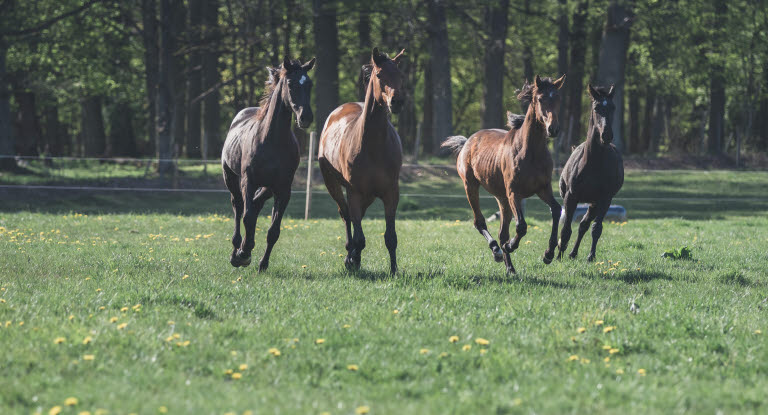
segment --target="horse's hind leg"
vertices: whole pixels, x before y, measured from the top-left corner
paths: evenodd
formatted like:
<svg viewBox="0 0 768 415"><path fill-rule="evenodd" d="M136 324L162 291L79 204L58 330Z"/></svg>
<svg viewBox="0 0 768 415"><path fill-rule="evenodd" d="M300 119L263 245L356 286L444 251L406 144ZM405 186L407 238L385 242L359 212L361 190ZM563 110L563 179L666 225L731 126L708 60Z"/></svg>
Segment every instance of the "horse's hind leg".
<svg viewBox="0 0 768 415"><path fill-rule="evenodd" d="M396 250L397 248L397 236L395 228L395 221L396 211L399 200L399 188L396 188L392 193L383 199L385 214L386 227L384 237L386 246L388 250L390 258L390 273L395 274L397 270Z"/></svg>
<svg viewBox="0 0 768 415"><path fill-rule="evenodd" d="M595 220L592 226L592 243L590 253L587 259L590 262L594 260L596 253L596 247L599 239L602 233L602 223L605 216L610 206L610 199L606 202L602 202L597 206L597 210Z"/></svg>
<svg viewBox="0 0 768 415"><path fill-rule="evenodd" d="M286 188L288 189L279 193L275 193L275 198L272 216L272 222L267 234L267 245L263 256L259 264L259 272L265 271L268 268L271 252L275 244L279 238L281 223L285 211L290 200L291 194L290 188Z"/></svg>
<svg viewBox="0 0 768 415"><path fill-rule="evenodd" d="M504 259L503 254L497 242L492 237L488 231L485 219L480 208L479 199L479 183L468 179L464 181L466 195L474 216L474 226L487 241L493 253L495 262L502 262Z"/></svg>
<svg viewBox="0 0 768 415"><path fill-rule="evenodd" d="M363 196L358 192L348 191L349 218L354 229L353 235L350 246L348 250L348 255L345 260L345 264L348 269L359 269L361 261L361 251L366 247L366 242L361 223L364 209L368 206L364 204Z"/></svg>
<svg viewBox="0 0 768 415"><path fill-rule="evenodd" d="M569 194L566 194L564 200L564 205L565 215L563 215L561 219L562 225L558 247L558 252L557 259L560 260L567 247L570 238L572 233L571 224L577 205L577 200Z"/></svg>
<svg viewBox="0 0 768 415"><path fill-rule="evenodd" d="M349 214L349 208L342 189L341 185L330 170L330 168L322 158L319 162L320 168L324 181L326 187L329 193L336 203L338 207L338 211L341 218L345 225L346 235L345 248L349 254L351 247L351 242L352 238L351 225Z"/></svg>
<svg viewBox="0 0 768 415"><path fill-rule="evenodd" d="M561 214L561 206L555 199L552 192L551 186L547 186L542 192L538 193L539 198L549 206L552 219L551 232L548 247L542 258L543 262L549 265L553 260L557 243L557 229Z"/></svg>
<svg viewBox="0 0 768 415"><path fill-rule="evenodd" d="M583 237L586 233L589 228L591 222L595 219L596 215L596 204L591 204L580 222L577 238L571 252L570 251L569 257L574 260L578 254L579 247Z"/></svg>
<svg viewBox="0 0 768 415"><path fill-rule="evenodd" d="M499 234L499 243L503 246L508 242L510 237L509 228L512 216L512 211L507 200L502 198L503 199L497 199L501 215ZM504 252L504 261L507 268L507 273L515 273L515 270L513 266L509 252Z"/></svg>
<svg viewBox="0 0 768 415"><path fill-rule="evenodd" d="M230 258L231 264L236 267L240 266L240 264L236 257L237 251L242 242L242 239L240 231L240 223L242 216L244 205L240 187L239 185L240 181L239 177L232 172L228 167L224 166L224 177L225 183L231 194L231 201L234 213L234 233L231 240L233 248Z"/></svg>

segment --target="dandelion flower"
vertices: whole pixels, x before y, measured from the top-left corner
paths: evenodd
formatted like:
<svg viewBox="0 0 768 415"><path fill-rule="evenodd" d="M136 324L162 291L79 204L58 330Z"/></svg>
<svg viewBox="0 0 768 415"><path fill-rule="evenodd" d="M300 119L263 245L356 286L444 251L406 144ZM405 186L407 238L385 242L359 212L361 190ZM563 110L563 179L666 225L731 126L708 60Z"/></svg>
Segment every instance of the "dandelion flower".
<svg viewBox="0 0 768 415"><path fill-rule="evenodd" d="M577 327L577 332L580 333L584 333L586 330L587 329L583 327L579 327L578 329Z"/></svg>
<svg viewBox="0 0 768 415"><path fill-rule="evenodd" d="M89 411L83 411L79 412L79 415L91 415L91 412Z"/></svg>
<svg viewBox="0 0 768 415"><path fill-rule="evenodd" d="M596 320L594 323L594 325L598 326L603 325L604 321L602 320Z"/></svg>
<svg viewBox="0 0 768 415"><path fill-rule="evenodd" d="M186 280L185 279L189 278L189 276L190 275L186 274L182 277L182 280Z"/></svg>
<svg viewBox="0 0 768 415"><path fill-rule="evenodd" d="M110 318L110 323L114 323L118 321L118 317L114 317Z"/></svg>
<svg viewBox="0 0 768 415"><path fill-rule="evenodd" d="M367 406L360 406L356 408L355 412L359 415L367 414L370 412L370 408Z"/></svg>
<svg viewBox="0 0 768 415"><path fill-rule="evenodd" d="M439 354L439 358L445 358L449 356L449 353L445 352L443 352Z"/></svg>
<svg viewBox="0 0 768 415"><path fill-rule="evenodd" d="M171 336L175 339L179 339L181 337L179 333L175 333Z"/></svg>
<svg viewBox="0 0 768 415"><path fill-rule="evenodd" d="M580 360L582 364L586 364L590 363L590 359L585 358L581 358L581 360Z"/></svg>
<svg viewBox="0 0 768 415"><path fill-rule="evenodd" d="M610 357L606 357L602 360L607 363L610 362Z"/></svg>
<svg viewBox="0 0 768 415"><path fill-rule="evenodd" d="M619 349L615 348L611 348L609 351L610 354L614 354L619 352Z"/></svg>
<svg viewBox="0 0 768 415"><path fill-rule="evenodd" d="M281 355L281 352L276 348L270 348L268 351L268 353L272 354L273 356L277 357Z"/></svg>
<svg viewBox="0 0 768 415"><path fill-rule="evenodd" d="M70 319L70 321L74 319L75 317L74 315L70 315L68 318L69 321Z"/></svg>
<svg viewBox="0 0 768 415"><path fill-rule="evenodd" d="M83 356L83 360L86 361L93 361L95 359L95 355L91 354L87 354Z"/></svg>
<svg viewBox="0 0 768 415"><path fill-rule="evenodd" d="M572 355L567 359L570 363L570 361L577 361L579 359L578 355Z"/></svg>
<svg viewBox="0 0 768 415"><path fill-rule="evenodd" d="M347 369L350 371L358 371L359 369L358 365L352 364L351 364L347 366Z"/></svg>
<svg viewBox="0 0 768 415"><path fill-rule="evenodd" d="M54 339L54 343L57 344L61 344L65 342L67 340L63 337L58 337Z"/></svg>
<svg viewBox="0 0 768 415"><path fill-rule="evenodd" d="M125 323L122 323L117 326L118 331L119 330L121 330L125 328L129 324Z"/></svg>
<svg viewBox="0 0 768 415"><path fill-rule="evenodd" d="M103 289L100 288L96 289L96 292L102 292L102 290Z"/></svg>
<svg viewBox="0 0 768 415"><path fill-rule="evenodd" d="M50 415L57 415L61 413L62 409L62 407L57 405L51 408L48 413Z"/></svg>
<svg viewBox="0 0 768 415"><path fill-rule="evenodd" d="M486 346L490 344L491 343L487 340L483 338L477 338L475 341L475 343L482 346Z"/></svg>
<svg viewBox="0 0 768 415"><path fill-rule="evenodd" d="M617 327L613 326L606 326L603 330L604 333L607 333L612 331Z"/></svg>
<svg viewBox="0 0 768 415"><path fill-rule="evenodd" d="M754 334L762 334L762 331L758 329L754 331Z"/></svg>
<svg viewBox="0 0 768 415"><path fill-rule="evenodd" d="M239 366L239 370L241 371L245 371L248 367L248 365L246 364L242 364Z"/></svg>
<svg viewBox="0 0 768 415"><path fill-rule="evenodd" d="M315 340L315 344L323 344L325 341L325 339L321 338L319 338Z"/></svg>
<svg viewBox="0 0 768 415"><path fill-rule="evenodd" d="M423 354L427 354L431 351L429 349L423 348L421 349L420 350L420 354L425 355Z"/></svg>
<svg viewBox="0 0 768 415"><path fill-rule="evenodd" d="M82 344L85 345L91 343L92 339L90 336L86 336L83 340Z"/></svg>
<svg viewBox="0 0 768 415"><path fill-rule="evenodd" d="M645 376L646 374L646 370L642 368L640 369L638 369L637 373L642 376Z"/></svg>
<svg viewBox="0 0 768 415"><path fill-rule="evenodd" d="M173 336L170 336L165 339L166 342L170 342L174 340Z"/></svg>
<svg viewBox="0 0 768 415"><path fill-rule="evenodd" d="M462 347L463 352L464 351L468 351L472 349L470 348L473 347L469 344L467 344Z"/></svg>
<svg viewBox="0 0 768 415"><path fill-rule="evenodd" d="M158 408L158 412L162 413L166 413L168 412L168 408L165 406L161 406Z"/></svg>
<svg viewBox="0 0 768 415"><path fill-rule="evenodd" d="M603 345L602 348L604 350L609 350L613 348L609 345Z"/></svg>
<svg viewBox="0 0 768 415"><path fill-rule="evenodd" d="M106 307L104 306L100 306L99 309L100 311L105 310Z"/></svg>
<svg viewBox="0 0 768 415"><path fill-rule="evenodd" d="M488 350L486 349L481 349L480 352L481 356L482 355L486 354Z"/></svg>
<svg viewBox="0 0 768 415"><path fill-rule="evenodd" d="M346 329L350 328L351 326L348 324L344 324L342 327Z"/></svg>
<svg viewBox="0 0 768 415"><path fill-rule="evenodd" d="M394 311L393 309L393 314L398 314L399 312L399 310L395 309Z"/></svg>
<svg viewBox="0 0 768 415"><path fill-rule="evenodd" d="M128 311L128 307L123 307L119 310L122 312L126 312Z"/></svg>
<svg viewBox="0 0 768 415"><path fill-rule="evenodd" d="M166 323L169 325L174 325L175 323L175 322L170 320Z"/></svg>
<svg viewBox="0 0 768 415"><path fill-rule="evenodd" d="M449 342L454 343L455 343L459 341L459 337L455 335L449 337Z"/></svg>
<svg viewBox="0 0 768 415"><path fill-rule="evenodd" d="M74 397L69 397L65 399L64 404L67 406L74 406L78 404L78 399Z"/></svg>
<svg viewBox="0 0 768 415"><path fill-rule="evenodd" d="M302 268L305 269L307 268L307 265L302 265Z"/></svg>
<svg viewBox="0 0 768 415"><path fill-rule="evenodd" d="M242 378L242 374L237 372L236 372L232 374L231 377L233 380L237 380Z"/></svg>

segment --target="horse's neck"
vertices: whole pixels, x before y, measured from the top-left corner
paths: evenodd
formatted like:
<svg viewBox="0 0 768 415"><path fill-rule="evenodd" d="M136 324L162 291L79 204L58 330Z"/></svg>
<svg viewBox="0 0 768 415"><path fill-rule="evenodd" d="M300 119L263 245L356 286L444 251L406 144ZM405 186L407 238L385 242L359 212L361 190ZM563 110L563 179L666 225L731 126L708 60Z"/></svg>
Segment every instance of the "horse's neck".
<svg viewBox="0 0 768 415"><path fill-rule="evenodd" d="M518 133L519 144L520 144L522 153L536 152L546 150L546 133L544 124L537 120L535 113L534 103L532 102L529 106L523 124Z"/></svg>
<svg viewBox="0 0 768 415"><path fill-rule="evenodd" d="M366 95L362 112L358 120L356 133L357 137L358 135L360 146L365 138L377 136L379 134L365 134L368 132L385 128L387 120L387 116L385 108L376 102L373 92L373 79L371 79L366 90Z"/></svg>
<svg viewBox="0 0 768 415"><path fill-rule="evenodd" d="M596 126L594 118L595 115L593 110L590 116L588 127L588 132L585 146L585 150L582 157L586 159L591 156L600 152L602 148L600 143L599 132Z"/></svg>
<svg viewBox="0 0 768 415"><path fill-rule="evenodd" d="M265 131L263 141L277 140L286 129L290 131L291 123L291 113L289 108L283 103L282 96L282 89L285 81L281 80L275 88L269 101L267 111L263 120L263 124Z"/></svg>

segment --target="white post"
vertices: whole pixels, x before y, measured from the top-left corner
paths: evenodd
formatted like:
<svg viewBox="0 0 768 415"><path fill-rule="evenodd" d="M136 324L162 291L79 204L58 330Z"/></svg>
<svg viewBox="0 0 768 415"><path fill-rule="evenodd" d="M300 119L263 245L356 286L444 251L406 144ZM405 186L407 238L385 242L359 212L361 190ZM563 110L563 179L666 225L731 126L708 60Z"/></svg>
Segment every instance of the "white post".
<svg viewBox="0 0 768 415"><path fill-rule="evenodd" d="M308 220L310 216L311 203L312 191L311 187L314 159L314 149L316 137L316 132L312 131L309 138L307 168L306 192L305 213L305 220Z"/></svg>

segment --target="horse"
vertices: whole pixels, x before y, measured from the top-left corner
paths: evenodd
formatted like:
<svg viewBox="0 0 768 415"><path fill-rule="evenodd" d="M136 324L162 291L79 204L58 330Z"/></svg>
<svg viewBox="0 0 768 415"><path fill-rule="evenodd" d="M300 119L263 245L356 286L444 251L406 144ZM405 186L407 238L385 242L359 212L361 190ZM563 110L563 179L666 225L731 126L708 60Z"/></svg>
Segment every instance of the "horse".
<svg viewBox="0 0 768 415"><path fill-rule="evenodd" d="M272 221L267 234L267 246L259 265L259 272L265 271L268 267L271 252L279 237L282 218L291 196L291 186L299 161L299 144L291 129L293 113L300 128L306 129L314 119L310 104L312 82L308 76L315 63L315 58L303 64L297 60L291 60L286 57L280 67L268 68L269 76L266 86L266 92L258 107L252 107L241 110L232 121L222 151L222 165L225 184L231 194L231 202L234 210L235 224L232 240L233 250L230 257L230 264L235 267L246 267L250 264L257 218L264 204L270 197L274 196L274 205L272 213ZM240 222L241 216L245 229L245 240L240 235Z"/></svg>
<svg viewBox="0 0 768 415"><path fill-rule="evenodd" d="M345 103L334 110L327 118L320 139L318 155L319 165L327 190L338 206L338 211L346 227L346 249L348 253L344 261L346 269L355 270L360 268L361 254L366 242L361 223L367 209L377 197L384 203L386 228L384 238L390 257L390 271L393 275L397 270L396 252L397 238L395 227L395 217L399 199L399 174L402 164L402 145L399 135L389 120L389 113L398 113L403 106L404 96L402 91L404 76L398 68L404 49L392 59L374 47L370 63L362 66L367 84L364 102ZM346 200L341 189L346 189Z"/></svg>
<svg viewBox="0 0 768 415"><path fill-rule="evenodd" d="M466 195L474 216L474 226L487 241L496 261L505 263L508 274L516 272L509 254L517 249L522 238L527 232L527 225L523 215L522 200L535 194L549 206L552 218L552 228L548 247L542 259L548 265L554 257L558 223L562 208L554 198L551 183L553 167L553 161L547 145L547 137L557 136L559 132L558 116L560 103L559 91L564 84L565 75L554 81L550 78L540 78L537 74L534 83L524 85L517 99L530 103L522 123L514 114L508 113L510 130L483 129L469 137L455 136L447 138L441 145L457 155L457 171L464 184ZM500 230L498 236L502 248L488 232L479 202L479 189L480 185L496 198L501 214ZM516 235L510 240L509 226L513 215L516 222Z"/></svg>
<svg viewBox="0 0 768 415"><path fill-rule="evenodd" d="M589 207L579 224L579 233L569 257L575 260L582 239L593 220L591 249L587 261L594 261L596 246L602 232L602 221L611 204L612 199L622 187L624 179L623 162L621 154L612 143L613 138L612 123L614 108L613 102L614 86L607 88L588 84L588 92L592 102L592 109L588 129L587 139L572 152L562 172L559 184L560 194L562 196L565 214L560 237L558 259L560 259L567 246L571 233L571 223L578 203L589 203Z"/></svg>

